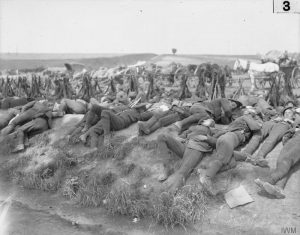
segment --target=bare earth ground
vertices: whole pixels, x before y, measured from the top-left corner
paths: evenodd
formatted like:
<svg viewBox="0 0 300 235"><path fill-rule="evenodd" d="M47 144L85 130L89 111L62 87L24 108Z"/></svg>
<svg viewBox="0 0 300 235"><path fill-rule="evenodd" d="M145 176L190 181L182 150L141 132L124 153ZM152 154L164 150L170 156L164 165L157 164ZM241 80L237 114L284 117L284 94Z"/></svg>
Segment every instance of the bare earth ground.
<svg viewBox="0 0 300 235"><path fill-rule="evenodd" d="M163 186L154 179L161 172L160 163L164 162L173 165L175 169L180 163L180 158L171 155L163 159L156 155L155 149L137 146L123 159L99 159L100 153L96 156L82 156L88 149L80 144L69 146L64 144L63 137L68 128L79 120L80 116L72 115L57 121L55 130L31 139L31 145L25 152L18 155L9 154L4 143L0 145L0 166L1 171L0 190L0 201L5 200L8 196L12 196L12 204L4 221L7 226L6 234L122 234L271 234L283 234L282 228L287 227L296 228L296 234L300 234L300 172L298 167L290 178L285 188L286 198L281 200L268 198L260 192L252 180L256 178L267 174L268 170L255 167L247 163L239 163L236 168L220 174L216 177L215 184L224 192L239 186L243 185L255 202L234 209L230 209L223 198L223 194L219 195L214 199L209 199L206 212L203 221L190 225L184 229L179 226L167 229L160 225L156 225L150 217L133 222L134 216L110 215L103 205L96 207L92 204L98 202L96 197L89 201L81 198L81 202L89 202L89 206L82 206L75 200L62 196L64 187L54 190L59 178L63 172L57 172L40 184L34 181L30 181L30 174L37 172L41 172L53 163L61 155L52 149L51 145L60 146L70 153L77 161L77 165L66 170L67 174L64 179L85 173L95 175L105 172L118 176L111 186L116 188L128 185L135 185L146 194L154 194ZM137 134L137 125L135 124L124 130L116 133L115 135L129 138ZM275 168L275 162L282 147L280 143L267 157L271 167ZM136 165L129 175L119 172L122 166L127 166L132 164ZM147 141L155 140L160 133L166 133L166 128L162 128L146 138ZM188 180L187 185L198 183L198 177L195 173ZM49 143L44 145L42 140L49 137ZM46 192L27 188L44 188ZM119 160L123 162L120 168L118 164ZM11 183L9 179L19 184ZM11 167L17 162L17 166ZM229 93L233 89L228 89Z"/></svg>

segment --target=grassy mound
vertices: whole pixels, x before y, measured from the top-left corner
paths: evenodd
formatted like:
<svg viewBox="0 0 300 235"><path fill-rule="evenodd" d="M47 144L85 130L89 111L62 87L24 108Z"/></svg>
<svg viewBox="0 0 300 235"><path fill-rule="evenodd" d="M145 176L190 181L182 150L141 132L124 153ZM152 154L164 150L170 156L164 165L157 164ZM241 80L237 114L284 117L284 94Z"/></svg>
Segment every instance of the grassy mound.
<svg viewBox="0 0 300 235"><path fill-rule="evenodd" d="M30 140L31 146L27 148L25 152L17 154L11 154L8 150L11 146L4 146L8 155L1 168L2 172L6 171L10 178L17 183L27 188L58 192L73 201L83 206L95 207L102 206L106 208L109 213L125 215L136 218L152 217L154 221L167 227L172 227L179 225L184 227L191 223L201 221L206 211L207 197L198 186L186 186L175 195L164 191L156 176L161 173L162 165L176 165L176 157L170 155L162 157L157 154L157 141L148 141L141 137L129 138L122 136L115 136L111 141L110 145L101 148L95 153L85 154L87 149L76 142L67 143L63 141L50 145L49 131L35 137Z"/></svg>

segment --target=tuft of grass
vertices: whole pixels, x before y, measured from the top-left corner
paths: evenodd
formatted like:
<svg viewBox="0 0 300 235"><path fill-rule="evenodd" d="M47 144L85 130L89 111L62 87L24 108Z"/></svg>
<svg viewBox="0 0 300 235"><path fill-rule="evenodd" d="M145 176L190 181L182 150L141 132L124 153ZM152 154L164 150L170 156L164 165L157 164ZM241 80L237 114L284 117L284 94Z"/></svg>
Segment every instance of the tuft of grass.
<svg viewBox="0 0 300 235"><path fill-rule="evenodd" d="M79 179L78 188L77 192L73 191L76 196L75 199L79 204L86 206L92 206L96 207L102 205L103 201L111 189L112 184L114 183L116 179L116 175L110 172L106 172L108 173L104 173L85 177L82 177Z"/></svg>
<svg viewBox="0 0 300 235"><path fill-rule="evenodd" d="M62 169L58 169L60 170L55 171L51 177L45 178L41 177L39 174L33 173L29 173L25 174L25 173L19 171L14 174L13 179L14 182L22 185L26 188L33 189L38 189L44 191L50 191L54 192L58 190L62 182L63 177L64 173Z"/></svg>
<svg viewBox="0 0 300 235"><path fill-rule="evenodd" d="M197 185L188 185L184 187L174 195L174 194L167 192L162 193L152 202L153 206L153 210L151 214L156 223L161 224L166 227L170 227L173 228L178 225L184 228L188 225L200 221L202 221L207 211L207 197L201 188Z"/></svg>
<svg viewBox="0 0 300 235"><path fill-rule="evenodd" d="M129 185L124 185L118 189L113 190L107 194L103 204L108 211L110 213L113 215L117 214L124 215L128 215L133 217L142 218L148 215L150 206L149 203L149 199L143 195L135 188L133 188Z"/></svg>

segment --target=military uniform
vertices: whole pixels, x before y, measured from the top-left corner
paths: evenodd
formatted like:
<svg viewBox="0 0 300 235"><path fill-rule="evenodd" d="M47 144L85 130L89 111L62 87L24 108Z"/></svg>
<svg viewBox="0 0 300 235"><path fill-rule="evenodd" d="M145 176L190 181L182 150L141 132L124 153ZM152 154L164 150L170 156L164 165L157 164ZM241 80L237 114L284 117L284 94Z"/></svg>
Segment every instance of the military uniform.
<svg viewBox="0 0 300 235"><path fill-rule="evenodd" d="M229 99L223 98L219 98L214 100L194 103L189 110L190 116L183 120L177 123L178 127L182 130L186 129L187 128L192 124L196 123L200 120L203 119L207 119L212 117L215 121L217 123L224 124L228 124L231 122L232 118L232 110Z"/></svg>
<svg viewBox="0 0 300 235"><path fill-rule="evenodd" d="M17 145L13 152L15 152L23 150L25 148L24 143L24 142L27 138L32 136L43 132L51 128L51 117L49 117L43 116L45 117L40 117L36 118L17 128L16 133L15 131L17 138Z"/></svg>
<svg viewBox="0 0 300 235"><path fill-rule="evenodd" d="M140 122L138 123L139 127L139 133L142 134L147 134L147 135L162 127L164 127L181 120L189 116L189 108L187 107L181 107L173 106L170 110L162 111L158 111L154 112L154 115L146 122Z"/></svg>
<svg viewBox="0 0 300 235"><path fill-rule="evenodd" d="M278 198L285 198L283 191L284 188L292 169L296 164L300 162L300 144L299 146L300 140L300 130L290 130L283 138L283 147L278 157L276 164L276 168L271 170L269 175L266 177L265 181L258 179L255 180L255 183L268 193Z"/></svg>
<svg viewBox="0 0 300 235"><path fill-rule="evenodd" d="M253 135L243 152L250 154L253 154L258 148L260 144L264 141L261 148L260 149L256 156L256 158L265 158L281 140L282 138L291 127L292 124L286 121L281 120L283 121L270 121L264 122L261 130L259 130L255 133Z"/></svg>
<svg viewBox="0 0 300 235"><path fill-rule="evenodd" d="M111 131L117 131L126 128L132 124L140 120L145 121L149 119L153 116L153 112L142 112L139 110L135 108L127 110L126 110L116 114L113 111L109 110L103 110L101 113L101 120L95 125L91 128L89 130L85 135L85 139L86 138L91 135L91 147L97 147L98 139L99 135L105 134L104 135L105 138L109 136Z"/></svg>
<svg viewBox="0 0 300 235"><path fill-rule="evenodd" d="M234 154L234 149L249 139L253 132L257 131L262 127L252 116L248 115L243 116L238 118L234 121L224 130L222 130L213 135L212 137L208 136L207 142L216 147L216 151L215 155L211 159L211 161L207 164L206 168L202 173L200 177L200 182L210 193L214 195L212 187L211 179L219 172L221 168L233 163L235 159L233 158Z"/></svg>
<svg viewBox="0 0 300 235"><path fill-rule="evenodd" d="M25 124L25 123L30 121L36 118L45 116L50 117L51 114L52 116L52 108L48 108L48 103L41 103L37 101L33 101L23 106L22 111L18 116L11 120L11 122L6 128L2 129L1 134L5 135L11 133L14 129L16 126Z"/></svg>

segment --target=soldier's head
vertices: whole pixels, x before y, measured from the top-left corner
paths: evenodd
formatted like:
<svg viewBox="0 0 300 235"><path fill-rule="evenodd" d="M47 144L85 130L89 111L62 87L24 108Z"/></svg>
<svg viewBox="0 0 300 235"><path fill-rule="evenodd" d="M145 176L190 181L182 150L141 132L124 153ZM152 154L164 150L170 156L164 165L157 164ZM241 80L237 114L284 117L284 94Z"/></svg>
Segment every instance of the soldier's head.
<svg viewBox="0 0 300 235"><path fill-rule="evenodd" d="M285 103L284 107L287 108L289 107L294 108L296 105L294 101L290 100L289 100Z"/></svg>
<svg viewBox="0 0 300 235"><path fill-rule="evenodd" d="M294 112L293 107L287 107L283 109L282 114L285 119L288 119L293 120L294 118Z"/></svg>

